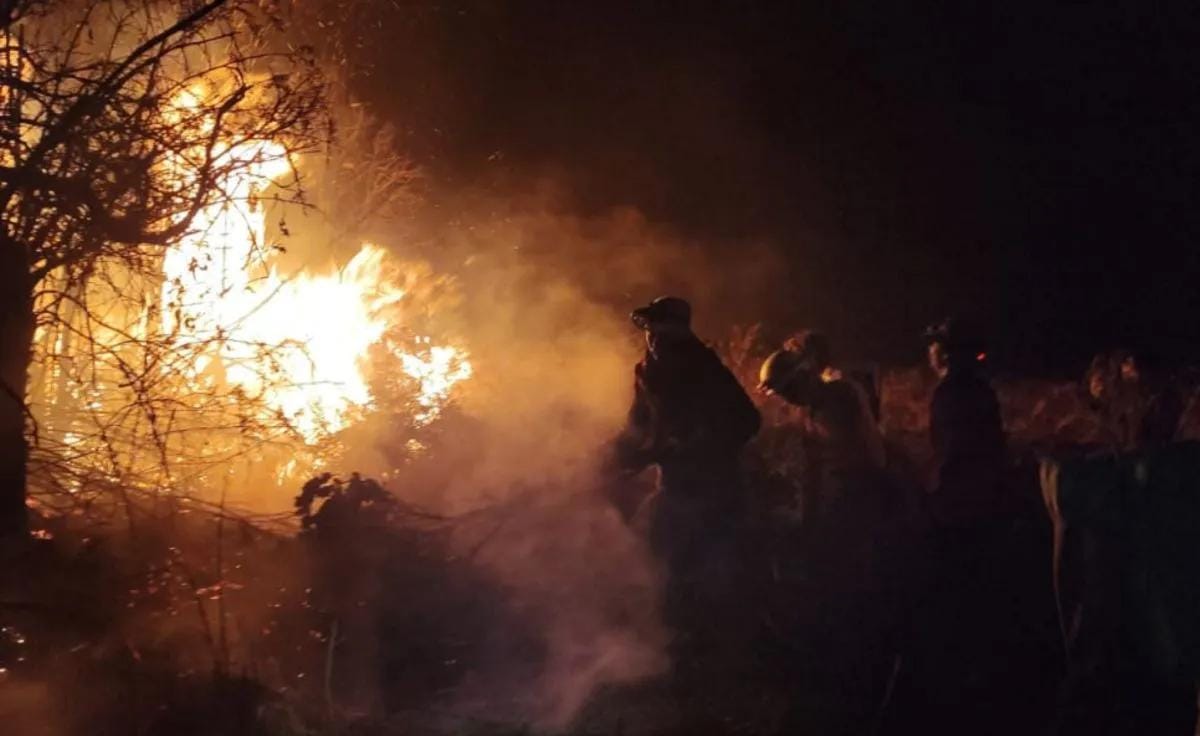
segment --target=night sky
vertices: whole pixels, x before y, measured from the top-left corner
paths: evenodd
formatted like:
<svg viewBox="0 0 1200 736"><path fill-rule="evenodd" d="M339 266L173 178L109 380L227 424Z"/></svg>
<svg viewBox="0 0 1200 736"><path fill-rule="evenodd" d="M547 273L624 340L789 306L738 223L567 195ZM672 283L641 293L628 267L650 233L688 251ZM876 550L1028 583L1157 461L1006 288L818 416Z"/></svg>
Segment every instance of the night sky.
<svg viewBox="0 0 1200 736"><path fill-rule="evenodd" d="M888 361L915 359L920 325L950 311L972 313L991 323L998 364L1015 371L1068 374L1078 371L1092 351L1120 343L1154 347L1170 357L1200 358L1200 210L1196 208L1200 147L1200 6L1193 2L848 2L822 3L584 2L400 2L367 4L352 21L364 37L353 63L356 92L403 131L402 143L437 187L506 187L518 180L555 176L585 214L627 204L674 228L698 248L737 259L739 242L766 240L787 254L789 294L779 295L772 319L824 327L852 354Z"/></svg>

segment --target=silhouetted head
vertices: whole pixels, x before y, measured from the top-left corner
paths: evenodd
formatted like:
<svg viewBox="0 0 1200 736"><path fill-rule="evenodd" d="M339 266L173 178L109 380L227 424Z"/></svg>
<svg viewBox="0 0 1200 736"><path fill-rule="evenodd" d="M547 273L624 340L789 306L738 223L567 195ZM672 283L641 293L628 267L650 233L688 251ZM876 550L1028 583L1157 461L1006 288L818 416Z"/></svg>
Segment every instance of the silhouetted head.
<svg viewBox="0 0 1200 736"><path fill-rule="evenodd" d="M1117 380L1126 385L1132 385L1155 386L1166 380L1168 370L1164 365L1160 356L1152 349L1142 348L1135 350L1122 350L1115 353L1114 361Z"/></svg>
<svg viewBox="0 0 1200 736"><path fill-rule="evenodd" d="M819 331L805 329L784 342L784 349L795 352L815 370L819 373L830 366L832 362L831 346L827 336Z"/></svg>
<svg viewBox="0 0 1200 736"><path fill-rule="evenodd" d="M941 378L952 372L974 370L986 359L986 344L982 336L982 332L975 324L960 318L949 318L927 327L924 334L928 352L929 364Z"/></svg>
<svg viewBox="0 0 1200 736"><path fill-rule="evenodd" d="M1096 402L1103 403L1107 401L1112 397L1116 373L1112 354L1102 353L1094 356L1084 376L1084 386L1090 399Z"/></svg>
<svg viewBox="0 0 1200 736"><path fill-rule="evenodd" d="M646 333L647 344L652 350L657 342L685 339L691 336L691 306L685 299L672 296L663 296L654 300L647 305L634 310L631 314L631 322Z"/></svg>
<svg viewBox="0 0 1200 736"><path fill-rule="evenodd" d="M793 404L800 406L810 406L821 382L819 369L815 368L810 359L797 350L782 349L773 353L765 360L760 368L758 389L768 395L776 395Z"/></svg>

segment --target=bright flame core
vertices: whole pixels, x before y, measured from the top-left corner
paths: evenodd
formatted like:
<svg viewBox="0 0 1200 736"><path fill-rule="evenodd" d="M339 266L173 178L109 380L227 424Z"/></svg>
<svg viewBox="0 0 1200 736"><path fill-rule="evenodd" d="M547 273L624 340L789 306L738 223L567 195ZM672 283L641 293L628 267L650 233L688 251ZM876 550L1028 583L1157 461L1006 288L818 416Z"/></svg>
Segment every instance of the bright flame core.
<svg viewBox="0 0 1200 736"><path fill-rule="evenodd" d="M164 179L185 193L204 164L224 173L208 184L221 202L201 209L190 221L190 233L164 251L148 248L144 260L100 259L86 277L55 269L35 306L44 318L35 332L35 364L30 374L29 398L43 444L32 464L39 488L83 497L113 484L157 493L164 489L203 493L229 489L255 507L263 481L282 487L301 481L346 450L337 433L380 410L403 411L416 427L434 421L472 370L466 351L451 341L421 336L443 317L435 310L453 307L452 279L433 275L427 264L394 262L383 248L367 244L346 262L284 272L277 249L268 240L266 197L284 191L295 171L284 147L272 141L255 141L184 154L162 161ZM178 96L173 122L207 132L211 122L198 90ZM422 443L409 439L407 452L423 453Z"/></svg>
<svg viewBox="0 0 1200 736"><path fill-rule="evenodd" d="M325 274L300 273L289 278L279 274L266 238L266 212L257 197L276 180L292 172L284 149L269 142L232 148L224 153L249 163L221 184L230 195L225 203L201 211L194 220L194 231L166 253L163 264L163 332L177 340L212 342L216 349L194 368L188 379L207 385L237 386L283 416L310 444L349 425L356 413L371 407L372 397L364 368L368 350L383 340L386 330L396 322L405 293L388 278L387 252L367 243L343 268ZM464 350L421 338L416 352L388 343L387 350L419 385L417 422L435 419L456 384L470 377L472 368Z"/></svg>
<svg viewBox="0 0 1200 736"><path fill-rule="evenodd" d="M436 418L442 406L449 397L454 385L470 377L472 373L471 365L461 350L446 346L430 346L426 352L426 359L417 354L398 352L394 353L400 360L405 373L419 382L420 388L418 403L424 409L417 416L418 421L424 422ZM424 343L429 343L429 338L423 338Z"/></svg>

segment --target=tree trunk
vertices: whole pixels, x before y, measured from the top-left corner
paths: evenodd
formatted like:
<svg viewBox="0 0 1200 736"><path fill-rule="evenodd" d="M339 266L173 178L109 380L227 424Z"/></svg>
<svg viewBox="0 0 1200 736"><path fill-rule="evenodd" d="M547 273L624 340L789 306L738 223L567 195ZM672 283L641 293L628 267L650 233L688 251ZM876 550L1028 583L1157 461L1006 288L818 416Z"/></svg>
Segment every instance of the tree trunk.
<svg viewBox="0 0 1200 736"><path fill-rule="evenodd" d="M24 248L0 235L0 494L0 539L24 534L27 529L26 492L28 448L26 436L27 416L25 399L34 328L32 286Z"/></svg>

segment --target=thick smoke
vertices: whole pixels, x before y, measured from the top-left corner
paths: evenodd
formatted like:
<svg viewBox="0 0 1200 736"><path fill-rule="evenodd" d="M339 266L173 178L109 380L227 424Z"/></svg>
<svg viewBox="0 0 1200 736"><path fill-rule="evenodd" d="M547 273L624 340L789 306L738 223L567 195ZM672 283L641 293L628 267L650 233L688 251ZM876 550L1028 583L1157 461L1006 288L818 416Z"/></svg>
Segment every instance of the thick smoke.
<svg viewBox="0 0 1200 736"><path fill-rule="evenodd" d="M597 499L576 497L568 499L539 498L499 518L475 559L506 591L507 603L524 630L535 632L532 641L522 641L508 625L494 628L483 661L460 688L456 705L468 715L509 721L530 722L555 730L568 724L600 685L635 681L663 672L668 664L664 649L669 635L659 618L660 571L648 558L644 544L629 532L615 512ZM466 546L477 544L470 533L461 540Z"/></svg>
<svg viewBox="0 0 1200 736"><path fill-rule="evenodd" d="M592 471L607 441L619 430L632 395L632 367L642 351L641 337L628 321L628 311L659 295L672 292L693 301L698 333L708 340L724 339L732 325L754 320L767 296L787 289L770 248L752 243L726 249L723 257L710 248L693 247L669 230L650 223L636 209L624 208L587 216L572 213L550 186L540 194L506 200L467 196L439 203L436 212L453 211L453 218L423 220L423 237L401 237L398 242L421 242L436 271L453 276L461 295L450 316L434 316L439 330L460 336L470 352L476 375L461 388L458 407L471 421L471 432L457 439L473 444L470 462L459 461L433 503L452 509L472 508L489 497L506 498L514 486L537 487L571 485Z"/></svg>
<svg viewBox="0 0 1200 736"><path fill-rule="evenodd" d="M696 328L701 337L716 342L729 336L730 326L757 322L788 289L784 270L771 248L754 242L717 247L688 241L629 207L591 214L576 214L569 198L550 183L510 196L429 192L425 206L387 233L372 234L375 241L391 249L398 260L423 264L404 271L426 273L404 287L414 295L404 319L406 330L464 346L470 354L474 377L455 388L455 408L430 428L372 423L342 437L347 452L341 464L371 475L396 478L396 490L409 499L442 511L459 512L509 498L516 489L566 487L576 491L602 458L605 445L620 428L632 395L632 368L642 350L641 337L628 320L629 311L664 292L687 297L694 305ZM387 382L398 369L385 356L373 366L376 381ZM427 452L406 452L410 439L432 448Z"/></svg>
<svg viewBox="0 0 1200 736"><path fill-rule="evenodd" d="M351 441L351 466L369 473L391 472L393 492L444 513L469 515L457 542L507 590L509 603L541 639L535 656L510 645L511 631L497 630L495 651L462 688L462 706L472 713L559 727L569 721L598 687L660 674L667 664L658 600L661 571L641 540L604 499L602 464L608 443L620 429L632 396L632 367L641 354L640 336L627 319L630 309L664 292L678 293L694 301L701 335L722 338L737 310L759 302L775 263L765 248L746 247L728 261L718 262L629 208L587 216L570 213L560 197L542 194L521 199L455 197L420 222L423 233L406 233L398 242L420 242L435 271L452 275L458 293L443 313L428 315L429 323L460 338L470 351L475 376L463 385L455 409L418 436L424 448L398 469L395 450L408 442L408 434L383 432ZM439 221L436 212L456 213Z"/></svg>
<svg viewBox="0 0 1200 736"><path fill-rule="evenodd" d="M633 367L642 352L641 336L628 320L630 310L665 292L687 297L694 304L698 334L713 341L727 336L730 325L752 321L768 295L784 291L772 250L756 243L697 244L627 207L584 213L553 180L531 186L500 186L488 192L425 191L413 209L382 226L375 220L341 249L367 239L392 251L406 296L398 328L401 341L428 336L434 344L454 343L469 351L474 376L456 387L453 402L433 423L414 422L406 376L386 353L372 357L371 370L378 411L339 435L342 452L330 469L378 478L403 501L453 519L455 553L471 560L502 590L506 609L489 628L488 644L453 697L466 715L560 727L569 722L598 688L663 674L670 632L663 627L658 602L662 571L642 540L605 499L612 486L603 469L609 444L621 428L632 397ZM288 259L319 262L334 238L310 221L295 221ZM652 479L632 481L644 492Z"/></svg>

